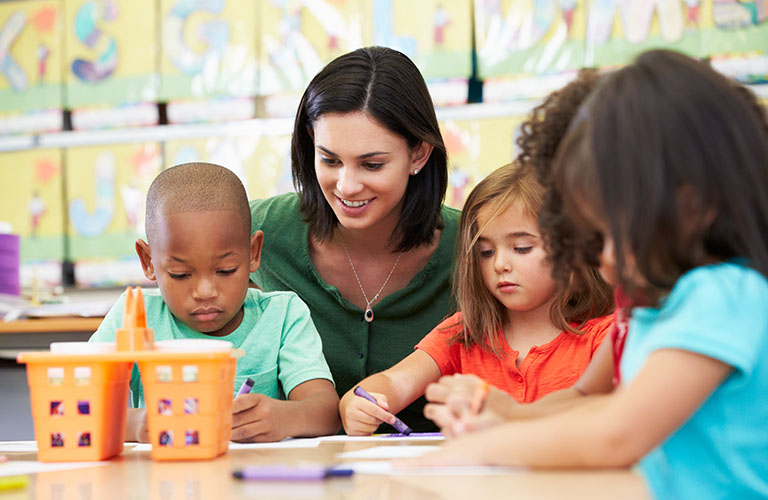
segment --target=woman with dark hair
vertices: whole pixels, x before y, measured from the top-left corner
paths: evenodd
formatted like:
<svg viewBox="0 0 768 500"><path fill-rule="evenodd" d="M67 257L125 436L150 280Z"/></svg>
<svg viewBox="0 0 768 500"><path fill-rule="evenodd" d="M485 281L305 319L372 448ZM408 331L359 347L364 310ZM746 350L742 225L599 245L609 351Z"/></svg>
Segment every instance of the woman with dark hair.
<svg viewBox="0 0 768 500"><path fill-rule="evenodd" d="M459 212L442 205L448 180L446 151L426 84L415 65L402 53L383 47L366 47L338 57L312 79L299 104L292 140L292 174L297 192L251 202L253 229L265 231L261 268L250 279L265 291L293 290L306 302L323 341L323 349L340 395L366 376L387 369L412 352L419 340L455 309L450 283ZM417 431L433 428L422 414L423 397L398 415Z"/></svg>

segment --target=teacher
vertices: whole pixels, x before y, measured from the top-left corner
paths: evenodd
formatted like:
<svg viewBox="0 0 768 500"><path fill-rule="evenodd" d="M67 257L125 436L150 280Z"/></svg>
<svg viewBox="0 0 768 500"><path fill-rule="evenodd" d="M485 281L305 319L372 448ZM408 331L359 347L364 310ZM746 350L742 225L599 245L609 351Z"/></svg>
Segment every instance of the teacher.
<svg viewBox="0 0 768 500"><path fill-rule="evenodd" d="M291 151L293 181L297 192L251 202L252 232L263 230L265 234L260 269L250 275L253 282L265 291L288 290L296 292L307 304L323 342L323 350L340 396L370 374L385 370L408 355L425 334L456 309L450 284L460 211L442 205L448 181L446 150L425 81L411 60L398 51L382 47L365 47L336 58L312 79L300 102L293 131ZM423 398L402 411L398 416L417 431L434 430L433 424L423 416Z"/></svg>

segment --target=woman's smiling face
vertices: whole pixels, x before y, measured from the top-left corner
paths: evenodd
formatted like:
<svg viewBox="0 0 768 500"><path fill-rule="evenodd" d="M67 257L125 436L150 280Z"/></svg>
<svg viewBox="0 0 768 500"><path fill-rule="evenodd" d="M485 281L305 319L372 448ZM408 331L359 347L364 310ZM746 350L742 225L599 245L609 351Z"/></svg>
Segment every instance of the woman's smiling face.
<svg viewBox="0 0 768 500"><path fill-rule="evenodd" d="M365 229L379 226L391 232L396 225L403 206L408 180L414 169L421 169L431 153L432 146L423 144L411 149L404 138L392 132L363 112L345 114L329 113L320 116L314 123L312 132L315 149L315 171L319 185L341 226L350 229Z"/></svg>

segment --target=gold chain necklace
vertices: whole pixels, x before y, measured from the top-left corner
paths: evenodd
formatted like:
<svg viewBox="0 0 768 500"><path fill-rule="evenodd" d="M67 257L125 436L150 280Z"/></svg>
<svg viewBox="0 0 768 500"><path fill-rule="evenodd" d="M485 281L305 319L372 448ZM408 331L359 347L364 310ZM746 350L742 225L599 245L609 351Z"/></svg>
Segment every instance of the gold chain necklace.
<svg viewBox="0 0 768 500"><path fill-rule="evenodd" d="M371 305L378 299L396 268L403 253L400 252L393 266L381 287L375 295L369 300L357 273L354 265L344 240L340 233L338 234L354 275L366 302L366 306L363 317L369 323L373 321L374 317Z"/></svg>

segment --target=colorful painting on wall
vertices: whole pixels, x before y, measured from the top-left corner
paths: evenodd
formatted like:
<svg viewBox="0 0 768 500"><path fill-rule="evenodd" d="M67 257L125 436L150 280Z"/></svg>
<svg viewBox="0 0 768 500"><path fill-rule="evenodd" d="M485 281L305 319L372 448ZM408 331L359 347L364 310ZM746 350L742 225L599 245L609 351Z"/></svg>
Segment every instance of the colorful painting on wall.
<svg viewBox="0 0 768 500"><path fill-rule="evenodd" d="M37 280L40 285L51 286L61 284L61 262L64 257L64 218L62 214L63 203L62 149L38 149L26 151L0 153L0 185L13 188L4 190L0 199L0 218L10 224L13 232L20 236L21 282L23 287L31 286L33 280Z"/></svg>
<svg viewBox="0 0 768 500"><path fill-rule="evenodd" d="M259 13L260 38L259 53L260 81L259 94L301 93L314 75L328 62L338 56L362 46L369 45L371 41L363 31L363 21L369 17L369 5L367 0L271 0L261 2Z"/></svg>
<svg viewBox="0 0 768 500"><path fill-rule="evenodd" d="M461 208L471 189L490 172L512 161L517 153L514 146L517 129L524 118L523 115L479 119L441 120L440 125L448 153L449 165L449 183L445 203L456 208Z"/></svg>
<svg viewBox="0 0 768 500"><path fill-rule="evenodd" d="M164 164L166 168L178 164L196 161L205 161L224 166L235 172L244 184L249 199L265 198L293 190L290 165L290 133L283 134L255 135L244 137L212 137L204 139L195 139L168 141L164 144L165 158Z"/></svg>
<svg viewBox="0 0 768 500"><path fill-rule="evenodd" d="M62 125L60 110L62 106L62 38L60 2L53 0L33 0L0 2L0 123L0 132L34 132L59 130ZM24 115L32 119L23 120Z"/></svg>
<svg viewBox="0 0 768 500"><path fill-rule="evenodd" d="M161 157L160 146L154 142L90 147L70 148L65 151L67 204L69 223L70 256L75 264L76 285L83 286L123 284L129 282L139 282L143 279L134 248L135 239L144 235L145 196L149 185L161 168Z"/></svg>
<svg viewBox="0 0 768 500"><path fill-rule="evenodd" d="M117 0L67 0L63 3L66 41L66 107L75 108L89 106L119 106L129 104L155 101L158 95L157 72L157 60L159 49L156 28L156 0L133 0L129 2L121 2Z"/></svg>
<svg viewBox="0 0 768 500"><path fill-rule="evenodd" d="M247 97L257 94L257 66L256 51L258 31L256 21L259 2L228 0L159 0L162 49L160 64L161 88L161 99L168 100L222 96Z"/></svg>

